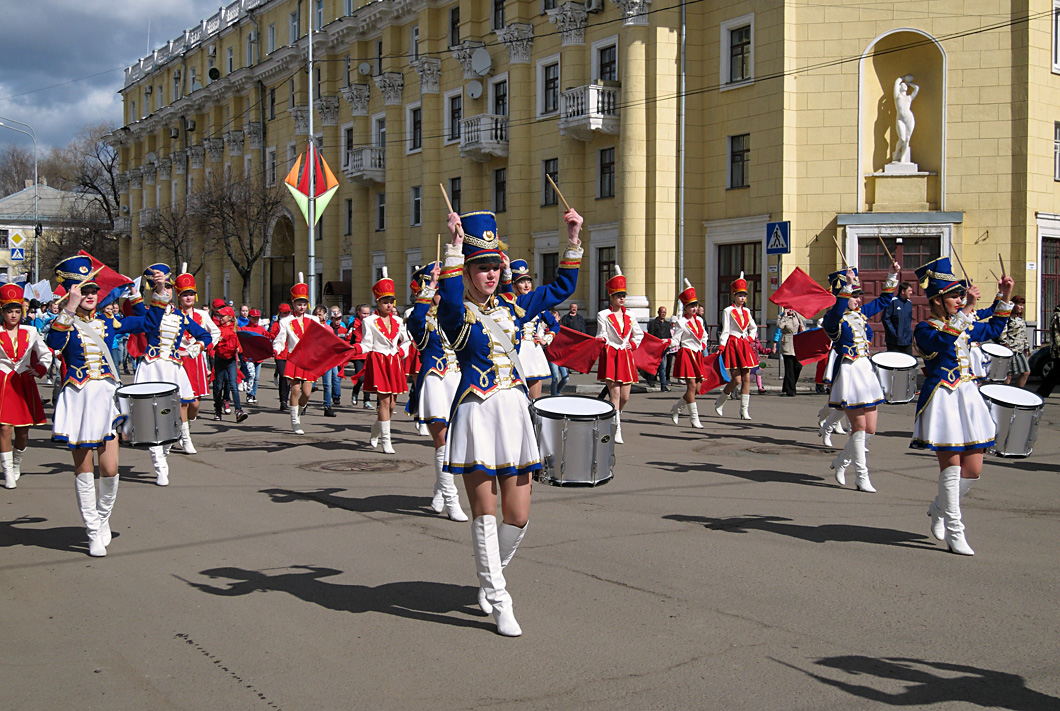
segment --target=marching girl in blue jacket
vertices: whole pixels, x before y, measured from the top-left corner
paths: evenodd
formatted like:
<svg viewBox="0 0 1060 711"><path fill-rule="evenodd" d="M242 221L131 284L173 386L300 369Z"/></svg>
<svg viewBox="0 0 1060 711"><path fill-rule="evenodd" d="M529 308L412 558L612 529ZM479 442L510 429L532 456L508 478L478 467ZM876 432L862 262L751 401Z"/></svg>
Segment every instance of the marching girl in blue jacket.
<svg viewBox="0 0 1060 711"><path fill-rule="evenodd" d="M552 375L544 348L550 344L560 329L560 324L550 310L546 310L523 325L518 353L520 360L526 370L525 377L531 401L538 399L541 395L544 380L550 379ZM512 288L517 300L531 293L534 289L533 278L528 264L524 259L511 260Z"/></svg>
<svg viewBox="0 0 1060 711"><path fill-rule="evenodd" d="M937 496L928 507L933 537L944 541L952 552L964 555L975 555L965 538L959 500L981 474L984 450L994 444L996 427L970 368L970 342L991 340L1000 336L1007 324L1011 309L1012 277L1001 278L999 299L988 322L977 322L976 304L981 295L978 288L958 279L952 272L949 258L940 258L915 270L931 307L931 318L918 324L914 330L914 343L925 362L926 378L918 400L911 447L934 450L940 469Z"/></svg>
<svg viewBox="0 0 1060 711"><path fill-rule="evenodd" d="M568 227L568 243L555 281L518 298L509 293L498 294L498 288L511 282L510 267L497 235L496 217L487 211L448 216L448 227L453 240L447 248L439 286L441 297L437 312L438 323L455 350L462 373L450 420L445 463L446 472L462 475L472 511L472 541L480 588L480 606L492 613L501 636L521 635L503 573L526 532L530 505L531 475L542 467L529 407L528 392L518 365L518 346L523 326L541 313L568 299L574 290L583 251L578 237L583 219L573 209L563 215ZM502 523L498 526L496 518L498 488L501 495Z"/></svg>

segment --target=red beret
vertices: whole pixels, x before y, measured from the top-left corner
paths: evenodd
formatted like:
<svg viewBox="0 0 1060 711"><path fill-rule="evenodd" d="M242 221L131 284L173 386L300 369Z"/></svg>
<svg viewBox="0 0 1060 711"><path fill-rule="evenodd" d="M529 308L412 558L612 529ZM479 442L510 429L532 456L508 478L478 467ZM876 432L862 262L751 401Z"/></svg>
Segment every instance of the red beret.
<svg viewBox="0 0 1060 711"><path fill-rule="evenodd" d="M215 309L221 309L225 307L227 302L222 298L215 298L212 302L212 307Z"/></svg>

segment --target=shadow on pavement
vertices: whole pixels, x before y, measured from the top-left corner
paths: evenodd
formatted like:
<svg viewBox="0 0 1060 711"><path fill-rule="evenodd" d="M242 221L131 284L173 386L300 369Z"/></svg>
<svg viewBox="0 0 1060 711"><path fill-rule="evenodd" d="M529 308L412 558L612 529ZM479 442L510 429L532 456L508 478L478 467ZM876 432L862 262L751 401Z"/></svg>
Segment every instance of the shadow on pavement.
<svg viewBox="0 0 1060 711"><path fill-rule="evenodd" d="M828 488L839 488L835 484L816 476L798 472L774 470L759 470L745 471L725 469L718 465L704 462L690 464L658 461L654 462L646 462L646 466L653 466L661 470L676 473L692 473L697 472L718 474L742 479L758 483L776 482Z"/></svg>
<svg viewBox="0 0 1060 711"><path fill-rule="evenodd" d="M329 508L337 508L360 513L374 513L379 512L439 518L439 515L429 511L430 498L391 494L358 498L338 496L338 493L347 491L341 488L331 487L305 491L298 491L275 488L265 489L258 491L269 496L272 503L288 503L296 501L311 501L323 504Z"/></svg>
<svg viewBox="0 0 1060 711"><path fill-rule="evenodd" d="M0 547L27 546L66 552L82 552L87 554L88 544L85 528L81 526L62 526L50 528L24 528L22 527L47 522L47 518L32 516L22 516L10 521L0 521ZM113 538L119 537L116 532Z"/></svg>
<svg viewBox="0 0 1060 711"><path fill-rule="evenodd" d="M929 541L927 536L894 529L844 524L826 524L818 526L792 524L790 519L777 516L758 515L718 518L677 514L663 516L667 520L702 524L706 529L737 533L747 533L753 530L763 531L791 537L814 543L845 542L859 542L927 550L942 550Z"/></svg>
<svg viewBox="0 0 1060 711"><path fill-rule="evenodd" d="M1023 676L964 665L905 658L879 658L857 655L846 655L817 660L817 665L842 672L850 676L867 676L866 681L898 682L905 687L893 692L832 678L782 662L778 662L790 668L796 669L821 682L867 700L892 706L926 707L949 702L961 702L986 708L1009 709L1013 711L1031 711L1060 708L1060 699L1027 688Z"/></svg>
<svg viewBox="0 0 1060 711"><path fill-rule="evenodd" d="M297 565L285 569L305 572L287 572L273 573L229 567L204 570L199 574L215 580L226 579L231 580L223 587L178 578L202 592L223 597L243 596L256 592L280 591L330 610L353 613L379 612L405 618L455 626L493 630L492 622L455 618L451 614L457 612L482 615L476 603L478 589L469 586L423 581L386 583L375 587L327 582L321 579L343 574L340 570L315 566Z"/></svg>

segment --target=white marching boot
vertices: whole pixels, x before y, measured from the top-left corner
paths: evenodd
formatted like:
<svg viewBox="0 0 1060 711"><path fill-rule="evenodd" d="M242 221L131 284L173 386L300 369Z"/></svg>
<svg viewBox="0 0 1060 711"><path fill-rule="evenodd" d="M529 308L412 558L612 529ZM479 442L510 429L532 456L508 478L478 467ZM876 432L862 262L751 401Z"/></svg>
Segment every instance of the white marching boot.
<svg viewBox="0 0 1060 711"><path fill-rule="evenodd" d="M157 445L149 448L149 450L156 478L156 484L159 486L168 486L169 482L169 468L165 448L161 445Z"/></svg>
<svg viewBox="0 0 1060 711"><path fill-rule="evenodd" d="M723 408L725 403L729 396L723 389L716 398L715 405L714 409L718 416L723 416Z"/></svg>
<svg viewBox="0 0 1060 711"><path fill-rule="evenodd" d="M845 473L852 463L853 457L854 441L852 436L847 442L843 449L836 456L829 467L835 471L834 476L837 483L841 486L846 486Z"/></svg>
<svg viewBox="0 0 1060 711"><path fill-rule="evenodd" d="M750 394L742 394L741 396L740 419L748 421L752 419L749 413L749 404Z"/></svg>
<svg viewBox="0 0 1060 711"><path fill-rule="evenodd" d="M842 435L848 434L846 430L843 423L843 419L842 416L835 426L835 433Z"/></svg>
<svg viewBox="0 0 1060 711"><path fill-rule="evenodd" d="M687 410L687 404L683 398L671 408L671 417L674 424L678 426L680 415Z"/></svg>
<svg viewBox="0 0 1060 711"><path fill-rule="evenodd" d="M504 636L514 637L522 635L522 631L514 616L512 599L507 590L502 568L496 517L487 515L475 518L472 524L472 539L476 568L480 585L497 626L497 632Z"/></svg>
<svg viewBox="0 0 1060 711"><path fill-rule="evenodd" d="M17 483L21 475L21 464L27 449L19 449L15 447L12 452L13 457L12 458L14 479Z"/></svg>
<svg viewBox="0 0 1060 711"><path fill-rule="evenodd" d="M436 510L439 514L443 509L450 520L457 522L468 522L468 517L462 509L460 503L459 491L454 481L454 476L450 473L444 471L444 446L435 450L435 460L437 483L443 503Z"/></svg>
<svg viewBox="0 0 1060 711"><path fill-rule="evenodd" d="M974 555L974 551L967 542L965 537L960 505L960 496L969 489L973 480L960 478L960 466L951 466L940 471L938 489L938 500L941 504L945 521L945 528L944 539L950 551L962 555L970 556Z"/></svg>
<svg viewBox="0 0 1060 711"><path fill-rule="evenodd" d="M824 424L827 418L832 414L833 410L826 401L824 406L820 409L817 415L818 425L820 429Z"/></svg>
<svg viewBox="0 0 1060 711"><path fill-rule="evenodd" d="M613 441L618 444L625 444L622 437L620 412L616 410L614 418L615 424L615 429L614 434Z"/></svg>
<svg viewBox="0 0 1060 711"><path fill-rule="evenodd" d="M381 422L377 420L373 423L370 434L369 443L373 448L377 448L380 440L381 426Z"/></svg>
<svg viewBox="0 0 1060 711"><path fill-rule="evenodd" d="M853 461L856 478L855 479L855 489L869 493L876 493L876 489L872 486L867 465L868 440L873 436L863 431L857 431L850 436L854 446L853 453Z"/></svg>
<svg viewBox="0 0 1060 711"><path fill-rule="evenodd" d="M395 451L392 445L391 438L391 421L380 422L381 438L383 452L387 454L395 454Z"/></svg>
<svg viewBox="0 0 1060 711"><path fill-rule="evenodd" d="M843 410L829 408L830 412L820 425L819 433L825 446L830 448L834 447L831 439L832 433L837 433L842 419L845 415Z"/></svg>
<svg viewBox="0 0 1060 711"><path fill-rule="evenodd" d="M304 435L304 431L300 423L300 411L298 405L289 406L289 411L291 420L292 432L297 435Z"/></svg>
<svg viewBox="0 0 1060 711"><path fill-rule="evenodd" d="M93 557L101 557L106 556L106 549L100 537L100 518L97 508L97 503L93 473L87 472L76 474L75 481L76 491L80 512L88 533L89 555Z"/></svg>
<svg viewBox="0 0 1060 711"><path fill-rule="evenodd" d="M2 466L5 481L4 486L8 489L12 489L16 488L17 479L14 474L13 456L13 452L0 452L0 466Z"/></svg>
<svg viewBox="0 0 1060 711"><path fill-rule="evenodd" d="M702 429L703 427L699 417L697 402L687 403L690 416L691 425L693 428Z"/></svg>
<svg viewBox="0 0 1060 711"><path fill-rule="evenodd" d="M502 522L498 526L498 539L502 570L506 569L523 539L527 530L528 522L522 529ZM479 592L479 605L485 614L492 614L492 608L483 591L480 587Z"/></svg>
<svg viewBox="0 0 1060 711"><path fill-rule="evenodd" d="M190 432L190 422L182 422L180 444L185 454L197 454L197 451L192 442Z"/></svg>
<svg viewBox="0 0 1060 711"><path fill-rule="evenodd" d="M431 510L439 514L443 512L445 505L442 482L445 446L435 449L434 467L435 471L435 478L433 496L430 506Z"/></svg>
<svg viewBox="0 0 1060 711"><path fill-rule="evenodd" d="M96 506L100 521L100 539L103 546L109 546L112 538L109 521L115 503L119 480L119 474L112 477L99 477L98 496Z"/></svg>

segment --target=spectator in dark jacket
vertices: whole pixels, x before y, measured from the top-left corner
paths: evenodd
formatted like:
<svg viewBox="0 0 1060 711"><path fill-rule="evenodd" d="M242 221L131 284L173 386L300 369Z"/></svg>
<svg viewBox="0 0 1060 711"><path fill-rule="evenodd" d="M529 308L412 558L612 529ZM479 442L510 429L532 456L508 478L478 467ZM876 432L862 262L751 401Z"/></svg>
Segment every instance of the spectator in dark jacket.
<svg viewBox="0 0 1060 711"><path fill-rule="evenodd" d="M575 303L571 303L568 314L564 315L561 319L561 325L572 329L582 333L588 333L588 328L585 320L578 312L578 305Z"/></svg>
<svg viewBox="0 0 1060 711"><path fill-rule="evenodd" d="M672 323L667 318L667 310L665 306L660 306L657 311L657 317L649 321L647 329L648 334L663 340L670 340L672 336ZM653 381L657 379L663 392L669 391L667 375L673 355L669 350L661 359L658 371L653 378L649 375L649 384L655 385Z"/></svg>
<svg viewBox="0 0 1060 711"><path fill-rule="evenodd" d="M912 336L913 306L910 300L912 292L912 286L907 282L902 282L899 286L897 296L885 309L881 315L881 319L885 333L886 350L900 352L912 355Z"/></svg>

